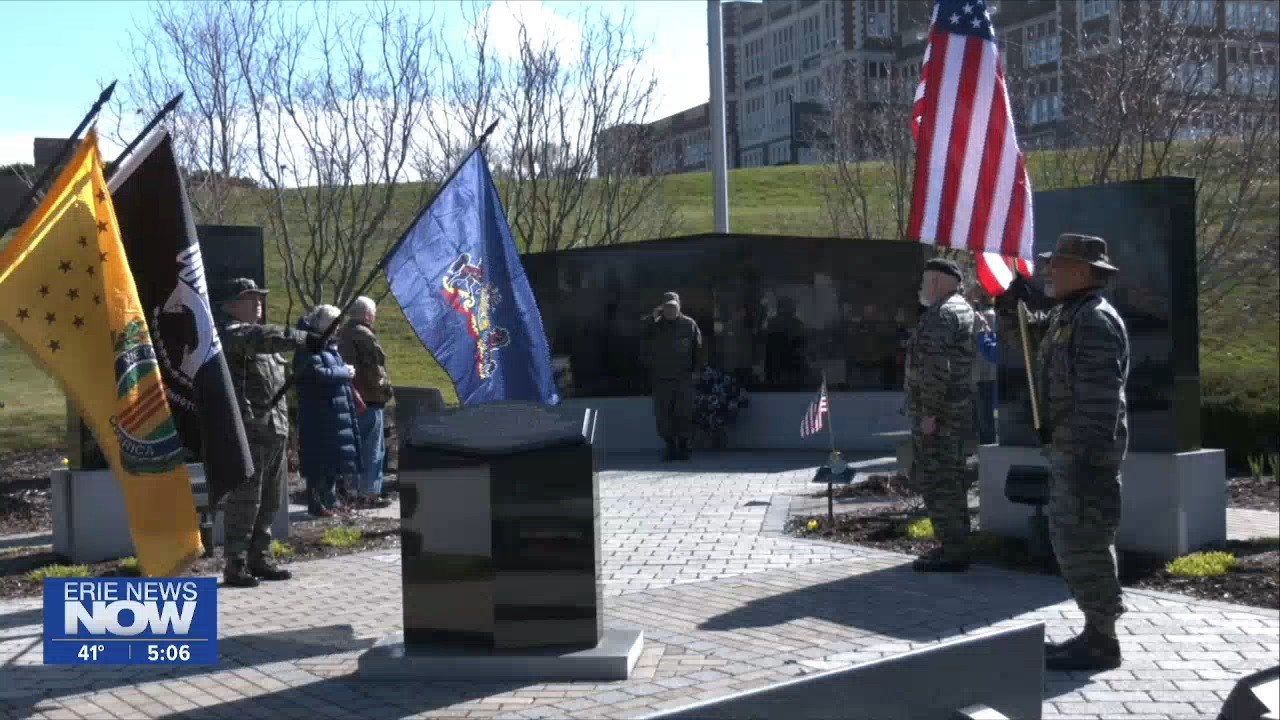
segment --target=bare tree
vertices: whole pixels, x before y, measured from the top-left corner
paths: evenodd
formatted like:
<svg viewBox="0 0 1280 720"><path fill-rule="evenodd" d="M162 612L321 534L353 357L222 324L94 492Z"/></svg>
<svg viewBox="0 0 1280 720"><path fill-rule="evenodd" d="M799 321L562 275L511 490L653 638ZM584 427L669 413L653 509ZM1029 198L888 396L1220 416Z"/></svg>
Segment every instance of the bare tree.
<svg viewBox="0 0 1280 720"><path fill-rule="evenodd" d="M661 204L661 177L627 177L625 162L600 168L598 140L605 129L642 122L649 115L656 97L656 79L643 68L647 47L637 40L629 11L616 20L603 12L585 10L576 16L577 38L554 37L520 17L515 18L514 56L505 58L494 53L491 20L495 5L471 4L468 13L470 29L460 49L444 49L441 56L454 71L445 76L442 96L432 116L431 145L418 164L440 177L485 124L496 118L501 124L488 146L513 231L523 248L551 250L613 242L670 224L672 214Z"/></svg>
<svg viewBox="0 0 1280 720"><path fill-rule="evenodd" d="M828 113L812 139L818 145L824 164L819 167L818 175L833 234L875 238L905 239L909 217L914 167L914 147L909 124L909 101L918 79L895 73L864 93L858 92L853 74L862 68L860 64L845 64L840 72L829 75L823 89L823 103Z"/></svg>
<svg viewBox="0 0 1280 720"><path fill-rule="evenodd" d="M250 153L247 87L236 56L237 32L249 29L261 14L256 3L240 3L229 0L212 0L191 4L156 2L131 38L134 72L122 87L122 99L116 110L117 132L122 135L135 124L123 122L124 116L135 115L139 126L178 92L185 92L184 101L169 115L167 123L172 129L179 162L186 169L194 212L202 222L225 223L236 217L248 200L240 190L249 171ZM122 143L132 138L120 137Z"/></svg>
<svg viewBox="0 0 1280 720"><path fill-rule="evenodd" d="M276 7L261 8L263 23L252 17L246 29L237 28L235 53L247 91L257 171L263 179L270 198L266 213L284 264L290 299L306 306L322 302L344 303L353 296L370 265L384 255L400 226L390 222L397 191L407 178L414 131L422 124L428 105L432 73L430 19L410 14L388 2L350 11L338 3L315 2L291 14Z"/></svg>
<svg viewBox="0 0 1280 720"><path fill-rule="evenodd" d="M1280 210L1274 181L1280 169L1280 144L1277 132L1277 78L1275 45L1263 42L1254 29L1221 27L1215 14L1203 17L1196 15L1205 6L1181 0L1118 4L1124 33L1118 37L1074 37L1077 55L1064 65L1065 84L1072 92L1065 121L1068 141L1079 149L1051 154L1041 177L1052 187L1121 181L1173 175L1198 178L1197 227L1201 313L1212 318L1219 304L1240 290L1267 290L1275 285L1277 274L1277 220Z"/></svg>

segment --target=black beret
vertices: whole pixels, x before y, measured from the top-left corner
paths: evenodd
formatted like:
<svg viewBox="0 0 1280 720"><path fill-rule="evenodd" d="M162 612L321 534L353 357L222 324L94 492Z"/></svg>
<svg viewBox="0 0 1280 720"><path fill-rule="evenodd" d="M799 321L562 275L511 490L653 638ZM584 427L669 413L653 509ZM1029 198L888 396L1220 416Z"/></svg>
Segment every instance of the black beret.
<svg viewBox="0 0 1280 720"><path fill-rule="evenodd" d="M963 276L958 266L953 262L949 260L939 258L935 258L926 262L925 267L925 271L934 271L954 277L958 281L963 281Z"/></svg>

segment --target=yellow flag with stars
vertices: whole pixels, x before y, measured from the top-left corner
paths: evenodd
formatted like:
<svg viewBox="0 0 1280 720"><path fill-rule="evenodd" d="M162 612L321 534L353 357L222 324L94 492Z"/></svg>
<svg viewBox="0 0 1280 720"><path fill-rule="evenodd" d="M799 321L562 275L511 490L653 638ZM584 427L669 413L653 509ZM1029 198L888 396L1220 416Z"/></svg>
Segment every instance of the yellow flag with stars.
<svg viewBox="0 0 1280 720"><path fill-rule="evenodd" d="M193 494L183 458L183 448L172 419L145 318L120 238L112 202L103 173L96 132L91 130L40 205L0 254L0 326L58 381L95 436L122 488L140 570L148 576L176 575L184 571L202 552Z"/></svg>

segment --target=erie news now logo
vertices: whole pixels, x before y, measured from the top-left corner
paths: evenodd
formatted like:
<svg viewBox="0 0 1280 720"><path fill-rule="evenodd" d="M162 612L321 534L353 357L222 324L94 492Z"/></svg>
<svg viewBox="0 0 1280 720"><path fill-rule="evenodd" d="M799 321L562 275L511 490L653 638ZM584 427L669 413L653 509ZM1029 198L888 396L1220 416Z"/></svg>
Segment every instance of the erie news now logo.
<svg viewBox="0 0 1280 720"><path fill-rule="evenodd" d="M211 664L217 662L217 578L46 578L44 582L44 664Z"/></svg>

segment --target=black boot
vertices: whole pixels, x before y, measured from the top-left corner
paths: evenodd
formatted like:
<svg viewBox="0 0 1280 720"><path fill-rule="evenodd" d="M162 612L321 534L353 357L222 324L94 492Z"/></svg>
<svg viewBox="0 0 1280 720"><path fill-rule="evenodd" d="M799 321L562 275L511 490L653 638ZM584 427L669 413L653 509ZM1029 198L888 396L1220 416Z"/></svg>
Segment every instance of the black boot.
<svg viewBox="0 0 1280 720"><path fill-rule="evenodd" d="M678 441L676 459L682 461L688 461L691 457L691 442L687 439L682 439Z"/></svg>
<svg viewBox="0 0 1280 720"><path fill-rule="evenodd" d="M1121 665L1122 658L1118 639L1108 636L1087 623L1081 634L1061 644L1046 644L1046 670L1063 672L1070 671L1091 671L1115 669Z"/></svg>
<svg viewBox="0 0 1280 720"><path fill-rule="evenodd" d="M675 443L671 441L666 441L665 448L662 457L662 462L669 462L677 459L678 451Z"/></svg>
<svg viewBox="0 0 1280 720"><path fill-rule="evenodd" d="M963 572L969 569L970 561L967 556L950 555L940 548L935 549L917 558L912 565L913 569L918 572L939 572L948 573Z"/></svg>
<svg viewBox="0 0 1280 720"><path fill-rule="evenodd" d="M224 571L224 586L240 588L251 588L259 586L259 582L249 570L244 560L236 557L228 557L225 562Z"/></svg>
<svg viewBox="0 0 1280 720"><path fill-rule="evenodd" d="M278 581L289 580L292 576L291 572L279 567L269 560L264 557L249 561L248 569L254 578L262 580L273 581Z"/></svg>

